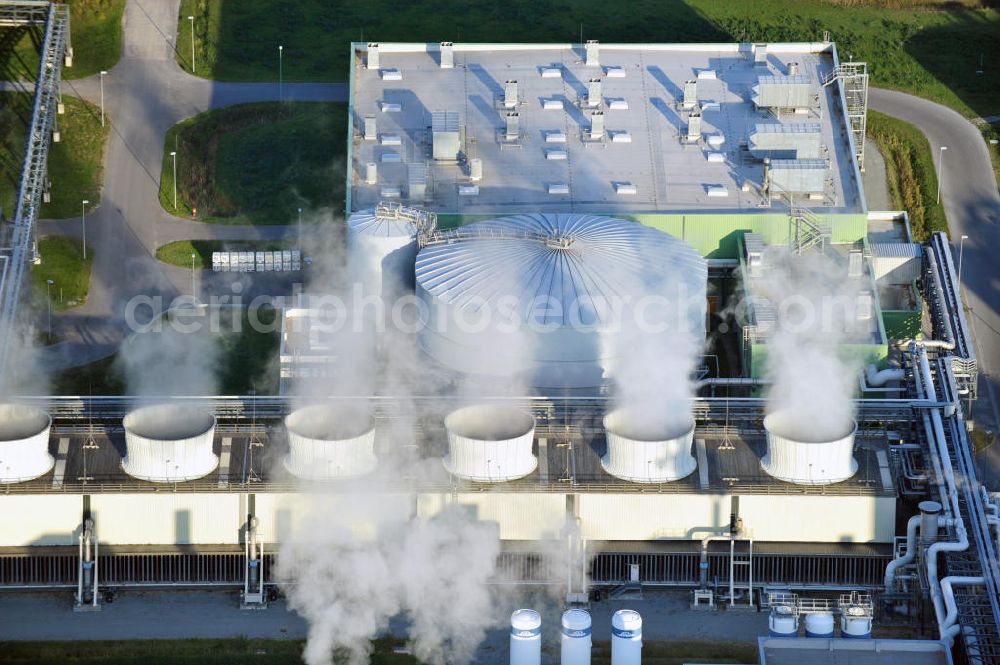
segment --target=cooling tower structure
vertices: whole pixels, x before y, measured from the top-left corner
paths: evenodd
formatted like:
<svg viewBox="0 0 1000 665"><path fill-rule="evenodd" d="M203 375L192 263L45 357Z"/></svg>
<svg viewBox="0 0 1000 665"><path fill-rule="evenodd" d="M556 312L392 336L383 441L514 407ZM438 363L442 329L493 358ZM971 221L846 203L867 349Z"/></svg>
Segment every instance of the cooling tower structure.
<svg viewBox="0 0 1000 665"><path fill-rule="evenodd" d="M413 284L414 263L417 253L417 230L411 210L400 206L381 206L352 214L347 221L348 274L352 285L361 284L365 295L378 295L390 299L401 294ZM386 306L391 308L392 302L387 302Z"/></svg>
<svg viewBox="0 0 1000 665"><path fill-rule="evenodd" d="M24 405L6 403L0 405L0 484L6 484L26 481L42 476L53 468L54 459L49 453L49 436L51 424L51 416L39 409Z"/></svg>
<svg viewBox="0 0 1000 665"><path fill-rule="evenodd" d="M287 471L300 478L311 480L330 480L352 478L366 475L375 469L377 462L374 452L375 427L370 415L361 408L337 407L322 404L301 408L286 416L284 421L288 439L289 451L283 462Z"/></svg>
<svg viewBox="0 0 1000 665"><path fill-rule="evenodd" d="M607 452L602 459L602 466L607 473L625 480L641 483L658 483L675 481L684 478L694 471L697 465L696 459L691 453L695 424L689 414L668 422L661 416L646 414L634 407L614 411L605 416L604 422L607 444Z"/></svg>
<svg viewBox="0 0 1000 665"><path fill-rule="evenodd" d="M430 242L419 251L416 263L416 295L424 304L425 317L418 339L423 350L440 363L459 372L492 376L519 375L538 388L593 387L610 383L623 345L621 306L630 307L648 295L658 295L662 310L650 309L665 318L664 348L671 348L670 339L682 325L698 340L704 339L707 266L700 254L685 242L647 226L625 220L582 214L525 214L469 224L446 234L440 242Z"/></svg>
<svg viewBox="0 0 1000 665"><path fill-rule="evenodd" d="M515 480L531 474L537 468L537 459L532 452L535 422L530 413L509 407L490 405L473 405L453 411L445 419L450 453L443 460L445 468L455 477L478 482L501 482Z"/></svg>
<svg viewBox="0 0 1000 665"><path fill-rule="evenodd" d="M139 408L129 413L123 420L126 444L126 453L122 463L123 470L133 477L153 482L180 482L194 480L205 476L215 470L218 464L218 457L212 452L216 420L214 415L192 406L177 404L162 404Z"/></svg>
<svg viewBox="0 0 1000 665"><path fill-rule="evenodd" d="M811 435L807 424L803 427L792 414L777 412L764 418L767 441L767 452L761 462L763 469L770 475L781 480L802 485L819 485L835 483L850 479L856 472L859 466L853 456L854 439L857 429L856 421L849 423L838 436L828 437Z"/></svg>

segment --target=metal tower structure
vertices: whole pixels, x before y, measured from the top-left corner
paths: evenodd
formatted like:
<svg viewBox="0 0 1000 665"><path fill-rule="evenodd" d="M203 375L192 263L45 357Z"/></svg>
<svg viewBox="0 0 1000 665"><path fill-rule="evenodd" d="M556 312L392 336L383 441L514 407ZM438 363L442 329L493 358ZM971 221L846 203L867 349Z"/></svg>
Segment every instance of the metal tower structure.
<svg viewBox="0 0 1000 665"><path fill-rule="evenodd" d="M44 36L41 44L39 68L35 83L33 104L14 217L0 228L0 287L0 377L5 375L23 282L33 252L36 224L47 173L47 159L58 105L61 71L70 41L70 16L68 6L27 0L18 1L0 1L0 26L9 27L26 26L44 26Z"/></svg>
<svg viewBox="0 0 1000 665"><path fill-rule="evenodd" d="M824 87L830 85L836 81L841 81L841 88L845 101L853 139L853 145L859 169L864 172L864 156L869 77L866 62L849 62L840 64L826 76L823 82Z"/></svg>

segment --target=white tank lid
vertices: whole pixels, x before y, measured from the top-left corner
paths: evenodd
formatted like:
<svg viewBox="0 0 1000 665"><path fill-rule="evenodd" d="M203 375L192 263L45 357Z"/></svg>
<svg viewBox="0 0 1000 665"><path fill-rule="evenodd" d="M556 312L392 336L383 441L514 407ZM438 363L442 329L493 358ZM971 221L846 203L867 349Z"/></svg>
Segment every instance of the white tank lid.
<svg viewBox="0 0 1000 665"><path fill-rule="evenodd" d="M612 628L616 631L623 631L631 633L633 635L618 635L622 637L631 637L641 634L642 620L640 614L634 610L624 609L615 612L612 617Z"/></svg>
<svg viewBox="0 0 1000 665"><path fill-rule="evenodd" d="M541 616L537 611L530 609L518 609L513 612L511 616L511 624L512 632L520 636L525 637L540 633L541 623Z"/></svg>
<svg viewBox="0 0 1000 665"><path fill-rule="evenodd" d="M919 503L918 506L919 510L923 513L932 514L936 514L941 512L943 508L942 504L936 501L927 500Z"/></svg>
<svg viewBox="0 0 1000 665"><path fill-rule="evenodd" d="M564 612L562 616L562 626L567 635L574 636L582 636L589 633L592 625L592 619L590 613L581 609L569 609ZM581 635L571 634L571 630L573 632L581 631Z"/></svg>
<svg viewBox="0 0 1000 665"><path fill-rule="evenodd" d="M379 214L373 209L353 213L348 219L347 224L349 231L353 234L384 237L403 237L416 238L417 230L412 221L405 217Z"/></svg>

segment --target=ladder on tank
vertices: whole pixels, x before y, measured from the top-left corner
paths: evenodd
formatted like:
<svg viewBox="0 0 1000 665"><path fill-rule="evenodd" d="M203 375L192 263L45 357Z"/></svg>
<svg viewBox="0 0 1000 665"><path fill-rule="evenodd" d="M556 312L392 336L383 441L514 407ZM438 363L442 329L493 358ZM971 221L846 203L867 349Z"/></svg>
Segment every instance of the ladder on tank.
<svg viewBox="0 0 1000 665"><path fill-rule="evenodd" d="M754 608L753 591L754 586L753 579L753 538L746 539L747 547L745 551L738 551L736 545L739 539L731 538L730 544L729 591L729 604L730 608L740 607L749 609ZM745 581L736 581L737 570L742 571L744 567L746 570ZM746 591L745 602L737 602L737 591Z"/></svg>

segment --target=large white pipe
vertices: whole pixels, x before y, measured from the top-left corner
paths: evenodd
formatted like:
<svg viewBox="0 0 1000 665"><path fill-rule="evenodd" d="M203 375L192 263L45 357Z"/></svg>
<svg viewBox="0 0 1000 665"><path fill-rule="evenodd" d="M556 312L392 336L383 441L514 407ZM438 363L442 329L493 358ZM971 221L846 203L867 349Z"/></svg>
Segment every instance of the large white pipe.
<svg viewBox="0 0 1000 665"><path fill-rule="evenodd" d="M641 665L642 633L642 619L637 611L624 609L616 611L612 617L611 665Z"/></svg>
<svg viewBox="0 0 1000 665"><path fill-rule="evenodd" d="M905 377L905 370L898 368L889 368L878 371L874 364L869 364L865 377L868 386L880 387L885 385L888 381L902 381Z"/></svg>
<svg viewBox="0 0 1000 665"><path fill-rule="evenodd" d="M941 587L945 605L947 609L944 621L940 626L941 637L950 646L962 628L957 624L958 617L958 610L953 591L953 586L980 586L985 584L984 577L949 576L941 580Z"/></svg>
<svg viewBox="0 0 1000 665"><path fill-rule="evenodd" d="M529 609L518 609L511 614L510 653L510 665L541 665L541 617L537 611Z"/></svg>
<svg viewBox="0 0 1000 665"><path fill-rule="evenodd" d="M592 621L590 613L581 609L569 609L562 614L561 656L560 661L562 665L590 665L591 661L592 639Z"/></svg>
<svg viewBox="0 0 1000 665"><path fill-rule="evenodd" d="M906 548L905 554L889 562L886 568L884 576L884 586L887 593L892 591L894 586L895 577L899 569L910 564L914 561L917 550L916 541L917 529L921 522L921 515L914 515L907 521Z"/></svg>

